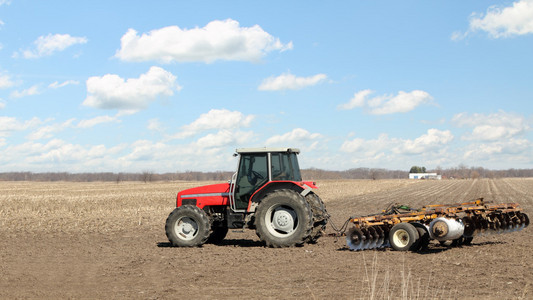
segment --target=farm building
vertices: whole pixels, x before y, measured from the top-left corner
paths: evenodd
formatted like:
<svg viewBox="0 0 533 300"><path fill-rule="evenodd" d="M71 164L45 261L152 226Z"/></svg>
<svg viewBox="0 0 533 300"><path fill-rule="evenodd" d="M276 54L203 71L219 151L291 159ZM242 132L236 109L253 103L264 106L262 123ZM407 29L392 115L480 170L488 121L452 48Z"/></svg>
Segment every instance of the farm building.
<svg viewBox="0 0 533 300"><path fill-rule="evenodd" d="M438 173L409 173L409 179L428 179L441 180L442 178L442 176L437 174Z"/></svg>

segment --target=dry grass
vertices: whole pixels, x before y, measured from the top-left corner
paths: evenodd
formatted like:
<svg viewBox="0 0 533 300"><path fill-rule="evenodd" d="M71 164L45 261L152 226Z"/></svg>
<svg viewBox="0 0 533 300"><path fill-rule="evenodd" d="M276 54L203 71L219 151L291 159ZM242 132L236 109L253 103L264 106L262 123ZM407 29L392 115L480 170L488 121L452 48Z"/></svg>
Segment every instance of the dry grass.
<svg viewBox="0 0 533 300"><path fill-rule="evenodd" d="M166 217L175 205L176 194L179 190L207 183L189 182L167 182L147 183L133 182L111 183L107 182L87 183L59 182L0 182L0 224L5 232L56 232L60 233L83 232L87 233L98 232L121 231L127 229L134 229L140 226L161 227Z"/></svg>
<svg viewBox="0 0 533 300"><path fill-rule="evenodd" d="M175 199L178 191L192 187L217 182L153 182L149 183L137 182L94 182L90 183L70 182L0 182L0 224L4 232L48 232L69 233L82 231L86 233L134 230L140 226L144 226L160 228L175 205ZM365 180L344 180L342 181L324 181L319 184L319 192L326 203L342 197L348 193L354 195L377 193L411 184L415 181L401 180L383 180L379 181Z"/></svg>
<svg viewBox="0 0 533 300"><path fill-rule="evenodd" d="M175 198L178 191L188 188L217 182L187 182L183 181L146 183L140 182L123 182L119 183L107 182L80 183L76 182L0 182L0 224L5 232L32 232L36 231L57 232L100 232L134 230L141 226L160 228L175 205ZM443 199L439 202L457 201L446 196L433 196L457 192L458 188L464 188L467 194L470 184L463 181L434 182L399 179L401 180L327 180L318 182L317 192L326 204L335 220L340 222L347 218L350 213L369 213L378 212L392 201L399 201L416 206L424 205L433 199ZM516 199L507 195L513 192L531 199L531 179L507 179L501 182L502 187L509 187L508 191L494 191L489 195L489 200L501 200L490 195L506 200L519 201L527 211L532 208L533 201L523 201L521 196ZM403 195L412 195L408 199ZM480 195L476 190L471 192ZM342 208L340 212L336 207Z"/></svg>

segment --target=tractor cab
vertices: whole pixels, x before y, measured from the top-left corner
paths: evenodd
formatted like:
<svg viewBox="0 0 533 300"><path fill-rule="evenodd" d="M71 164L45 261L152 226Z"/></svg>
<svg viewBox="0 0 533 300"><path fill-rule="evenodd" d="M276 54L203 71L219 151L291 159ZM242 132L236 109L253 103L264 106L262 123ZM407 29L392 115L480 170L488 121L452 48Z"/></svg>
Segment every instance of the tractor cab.
<svg viewBox="0 0 533 300"><path fill-rule="evenodd" d="M231 208L236 212L243 212L249 210L250 198L258 191L267 185L272 182L301 182L302 179L298 162L297 155L300 151L295 148L246 148L237 150L235 155L240 156L237 172L233 175L230 186L230 200Z"/></svg>

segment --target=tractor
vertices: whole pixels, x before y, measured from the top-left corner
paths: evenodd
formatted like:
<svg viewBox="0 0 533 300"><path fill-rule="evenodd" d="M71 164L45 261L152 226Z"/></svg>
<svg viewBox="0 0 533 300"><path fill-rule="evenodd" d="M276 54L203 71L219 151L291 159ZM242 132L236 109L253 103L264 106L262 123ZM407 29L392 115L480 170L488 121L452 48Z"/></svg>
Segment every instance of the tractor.
<svg viewBox="0 0 533 300"><path fill-rule="evenodd" d="M229 182L196 187L180 191L177 195L176 207L167 218L165 228L166 234L172 246L189 247L201 246L205 243L221 244L230 229L255 229L257 236L266 246L276 248L298 246L307 243L315 243L325 230L328 219L328 215L323 202L313 190L317 188L315 183L302 180L297 157L300 151L295 148L245 148L236 150L235 156L239 156L238 168Z"/></svg>

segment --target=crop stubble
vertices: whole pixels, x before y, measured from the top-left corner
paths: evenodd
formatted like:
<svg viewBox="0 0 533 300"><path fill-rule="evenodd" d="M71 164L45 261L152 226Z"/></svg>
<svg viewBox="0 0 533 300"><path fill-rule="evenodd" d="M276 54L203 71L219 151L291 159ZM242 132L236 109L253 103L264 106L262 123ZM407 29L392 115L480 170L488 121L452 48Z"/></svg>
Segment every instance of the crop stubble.
<svg viewBox="0 0 533 300"><path fill-rule="evenodd" d="M383 250L348 252L343 238L322 237L317 244L285 249L264 249L253 231L231 232L221 246L207 245L200 248L169 248L163 229L165 220L175 204L175 195L178 190L203 184L207 182L105 183L84 183L0 182L0 298L252 298L320 298L333 297L341 299L380 298L532 298L533 292L532 257L530 253L533 242L531 228L511 234L476 237L471 247L445 248L433 243L430 251L423 254ZM518 202L531 217L533 213L533 179L504 179L422 181L396 180L360 180L320 181L318 193L324 201L334 223L341 225L349 216L377 213L393 202L418 207L428 204L463 202L479 197L496 202Z"/></svg>

